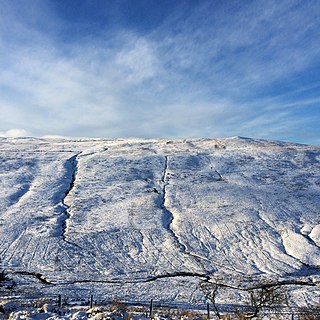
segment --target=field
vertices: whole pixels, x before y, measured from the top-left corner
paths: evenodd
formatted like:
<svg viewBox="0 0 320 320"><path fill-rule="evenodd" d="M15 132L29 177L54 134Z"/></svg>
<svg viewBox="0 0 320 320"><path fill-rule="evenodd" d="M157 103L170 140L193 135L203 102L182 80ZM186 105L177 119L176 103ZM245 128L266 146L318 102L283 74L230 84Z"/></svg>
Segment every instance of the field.
<svg viewBox="0 0 320 320"><path fill-rule="evenodd" d="M310 305L320 301L320 147L242 138L237 137L226 139L171 140L43 139L0 139L0 255L1 267L14 282L14 286L4 285L0 288L2 298L10 296L30 297L35 296L51 297L59 295L74 298L88 297L92 294L99 299L134 301L166 301L171 303L202 304L206 301L207 287L216 284L219 288L218 303L227 305L246 301L249 290L267 285L285 287L292 305Z"/></svg>

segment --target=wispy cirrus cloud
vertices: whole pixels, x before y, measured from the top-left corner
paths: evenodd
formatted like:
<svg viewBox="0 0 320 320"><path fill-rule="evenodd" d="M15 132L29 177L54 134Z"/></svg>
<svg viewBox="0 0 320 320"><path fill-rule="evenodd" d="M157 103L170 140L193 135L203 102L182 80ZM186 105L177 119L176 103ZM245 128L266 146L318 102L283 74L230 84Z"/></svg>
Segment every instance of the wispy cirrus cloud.
<svg viewBox="0 0 320 320"><path fill-rule="evenodd" d="M60 11L54 10L50 1L19 2L3 1L3 9L0 15L0 111L1 115L0 130L4 131L17 127L24 128L35 135L96 136L123 137L127 136L152 137L188 137L245 135L275 139L287 139L320 144L318 127L312 121L318 114L319 99L315 75L320 66L320 50L318 44L320 36L320 23L317 18L320 11L317 1L300 2L295 0L278 2L269 0L241 3L204 1L190 8L182 1L166 12L160 22L150 28L129 28L128 24L104 23L88 15L79 22L66 20ZM93 1L97 11L107 10L105 2ZM299 133L309 126L311 132L307 139ZM304 108L309 108L311 114L303 115ZM119 13L114 6L109 8L115 14Z"/></svg>
<svg viewBox="0 0 320 320"><path fill-rule="evenodd" d="M161 43L165 52L169 65L179 70L190 70L190 75L201 72L204 85L215 85L217 91L238 93L239 89L248 91L253 88L268 84L278 79L284 79L300 71L313 66L319 57L320 50L316 40L320 35L317 16L319 12L319 4L314 1L302 6L296 1L284 1L280 2L270 1L252 1L246 5L237 5L230 2L223 8L215 8L216 3L206 3L190 17L181 23L178 15L176 22L181 31L167 35L165 41ZM165 29L166 30L176 21L172 21Z"/></svg>

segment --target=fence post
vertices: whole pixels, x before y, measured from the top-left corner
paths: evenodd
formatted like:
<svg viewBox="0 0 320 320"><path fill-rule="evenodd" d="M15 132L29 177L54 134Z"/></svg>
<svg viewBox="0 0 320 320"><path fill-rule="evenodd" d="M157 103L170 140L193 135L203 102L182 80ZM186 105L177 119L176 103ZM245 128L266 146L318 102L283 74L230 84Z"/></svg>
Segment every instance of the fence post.
<svg viewBox="0 0 320 320"><path fill-rule="evenodd" d="M90 308L94 307L93 306L93 296L91 293L90 298Z"/></svg>
<svg viewBox="0 0 320 320"><path fill-rule="evenodd" d="M60 293L58 296L58 307L61 308L62 306L62 298Z"/></svg>
<svg viewBox="0 0 320 320"><path fill-rule="evenodd" d="M150 304L150 309L149 318L152 319L153 305L153 299L151 299Z"/></svg>
<svg viewBox="0 0 320 320"><path fill-rule="evenodd" d="M207 319L210 319L210 309L209 302L207 302Z"/></svg>

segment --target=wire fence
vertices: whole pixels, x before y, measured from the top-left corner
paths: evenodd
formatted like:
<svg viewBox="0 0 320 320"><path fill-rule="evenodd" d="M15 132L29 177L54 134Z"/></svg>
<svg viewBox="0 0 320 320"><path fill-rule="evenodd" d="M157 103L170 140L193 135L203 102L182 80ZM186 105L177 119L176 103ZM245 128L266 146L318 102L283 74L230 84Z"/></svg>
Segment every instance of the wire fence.
<svg viewBox="0 0 320 320"><path fill-rule="evenodd" d="M44 295L40 294L26 295L16 293L2 292L0 287L0 300L5 300L14 302L23 307L40 307L47 303L62 308L71 308L77 306L81 306L89 308L96 306L100 306L109 307L117 304L121 304L129 310L137 310L142 314L150 318L157 314L161 314L166 315L171 314L180 315L184 312L190 312L194 314L198 314L208 319L217 319L216 310L212 304L208 302L204 303L196 303L192 304L187 302L157 301L152 299L149 301L136 301L132 300L122 301L106 299L101 295L97 295L91 294L86 297L78 294L70 295ZM259 310L259 317L266 319L270 318L275 319L306 320L320 320L320 308L310 306L309 308L289 307L278 307L266 308ZM235 316L252 314L254 310L252 306L239 304L217 304L216 306L221 316L230 315L232 320Z"/></svg>

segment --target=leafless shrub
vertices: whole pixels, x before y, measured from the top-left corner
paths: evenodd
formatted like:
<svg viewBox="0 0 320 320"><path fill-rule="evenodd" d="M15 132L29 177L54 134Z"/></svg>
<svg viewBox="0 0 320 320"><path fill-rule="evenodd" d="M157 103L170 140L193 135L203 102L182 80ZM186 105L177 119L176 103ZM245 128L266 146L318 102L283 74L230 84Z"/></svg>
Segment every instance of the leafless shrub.
<svg viewBox="0 0 320 320"><path fill-rule="evenodd" d="M193 320L198 319L203 319L203 316L198 313L191 310L182 310L180 314L180 319L186 318L187 319Z"/></svg>
<svg viewBox="0 0 320 320"><path fill-rule="evenodd" d="M114 300L113 300L110 305L110 311L113 312L117 311L118 312L126 312L128 309L128 305L125 303L120 301Z"/></svg>
<svg viewBox="0 0 320 320"><path fill-rule="evenodd" d="M233 316L228 316L230 317L225 319L227 319L230 320L228 319L232 320L230 319L239 320L246 320L247 318L247 316L242 312L238 311L237 310Z"/></svg>
<svg viewBox="0 0 320 320"><path fill-rule="evenodd" d="M42 298L35 300L33 303L33 307L36 308L43 308L44 306L49 304L49 300L46 298Z"/></svg>
<svg viewBox="0 0 320 320"><path fill-rule="evenodd" d="M320 303L319 305L315 305L303 308L300 308L299 313L299 320L320 320Z"/></svg>

